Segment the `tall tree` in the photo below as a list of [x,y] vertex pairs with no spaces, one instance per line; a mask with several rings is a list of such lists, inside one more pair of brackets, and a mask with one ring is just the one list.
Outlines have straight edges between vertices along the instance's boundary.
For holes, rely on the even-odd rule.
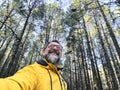
[[97,22],[97,19],[95,17],[95,23],[97,27],[98,33],[100,40],[101,45],[103,50],[103,52],[105,56],[105,60],[107,69],[108,69],[108,73],[110,74],[110,78],[112,79],[113,84],[112,85],[112,89],[118,89],[119,87],[118,88],[118,83],[116,77],[112,66],[110,60],[108,53],[105,47],[105,45],[102,38],[100,30],[101,29],[97,26],[99,26]]
[[102,15],[103,15],[103,17],[105,21],[107,27],[110,34],[111,38],[112,39],[114,44],[119,57],[120,60],[120,48],[117,40],[116,39],[115,34],[114,36],[113,30],[110,24],[109,23],[107,18],[98,0],[96,0]]

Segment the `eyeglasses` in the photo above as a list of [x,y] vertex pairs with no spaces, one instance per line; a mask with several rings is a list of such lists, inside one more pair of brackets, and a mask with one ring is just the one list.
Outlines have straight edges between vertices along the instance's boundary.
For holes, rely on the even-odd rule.
[[62,50],[62,46],[58,45],[57,45],[52,44],[47,46],[48,48],[52,48],[56,47],[58,50]]

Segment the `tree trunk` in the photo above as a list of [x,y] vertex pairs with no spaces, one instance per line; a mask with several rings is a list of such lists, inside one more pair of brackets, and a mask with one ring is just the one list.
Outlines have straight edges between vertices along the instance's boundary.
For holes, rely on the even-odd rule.
[[[80,37],[78,35],[79,39],[79,48],[76,50],[80,51],[82,62],[82,67],[84,74],[85,80],[84,80],[85,82],[85,87],[83,82],[82,84],[81,87],[81,90],[83,90],[83,86],[85,90],[92,90],[90,84],[90,80],[88,71],[88,67],[86,61],[85,51],[83,50],[85,50],[84,47],[83,40],[83,36],[81,34]],[[82,70],[80,68],[80,70],[82,74]],[[79,52],[78,51],[78,53],[79,53]],[[80,63],[80,62],[79,61],[79,63]],[[81,79],[82,79],[82,78],[81,77]]]
[[33,7],[29,9],[29,14],[28,14],[23,28],[20,35],[20,38],[15,40],[14,45],[12,46],[14,46],[12,55],[11,56],[10,61],[11,61],[8,66],[9,69],[7,73],[8,75],[9,76],[14,74],[14,71],[16,67],[16,65],[18,61],[20,55],[19,55],[21,51],[19,51],[20,46],[19,48],[20,44],[22,44],[22,42],[21,42],[25,31],[28,23],[28,21],[30,17]]
[[94,49],[92,48],[94,48],[93,43],[93,41],[90,36],[90,40],[93,53],[95,64],[97,75],[97,80],[98,86],[98,90],[103,90],[102,83],[99,71],[97,63],[97,60]]
[[0,27],[0,31],[8,19],[9,17],[10,19],[10,16],[13,10],[14,10],[14,5],[13,7],[5,18],[4,21],[3,21],[1,26]]
[[105,38],[107,45],[107,46],[109,50],[110,54],[113,64],[113,65],[115,69],[116,74],[118,78],[119,84],[120,82],[120,71],[119,73],[120,70],[119,65],[117,64],[119,64],[114,56],[112,52],[112,49],[110,48],[112,48],[108,40],[108,37],[107,37],[105,32],[103,26],[101,25],[103,32],[103,34]]
[[100,41],[100,43],[102,47],[105,58],[106,62],[105,60],[106,64],[106,66],[108,70],[108,72],[110,75],[112,82],[112,89],[114,90],[118,90],[118,85],[117,81],[113,68],[111,64],[110,59],[107,52],[102,38],[100,30],[98,26],[99,26],[95,17],[94,16],[95,22],[95,23],[98,33]]
[[11,36],[7,41],[4,49],[1,55],[0,56],[0,65],[1,67],[1,63],[4,62],[2,60],[5,55],[6,52],[9,45],[11,41],[13,36]]
[[[106,69],[106,65],[105,67],[106,63],[103,58],[104,57],[103,53],[104,52],[99,49],[101,48],[98,48],[98,52],[100,55],[101,62],[103,67],[104,72],[107,85],[108,89],[108,90],[112,90],[111,82],[110,82],[108,73]],[[98,46],[100,47],[99,44]]]
[[102,14],[107,27],[110,34],[110,35],[115,47],[118,54],[120,60],[120,48],[117,40],[116,39],[115,34],[113,32],[112,28],[109,23],[105,14],[101,7],[101,6],[98,0],[97,1],[97,3]]
[[6,40],[6,38],[2,41],[1,40],[2,45],[1,43],[0,48],[2,48]]
[[102,87],[100,87],[99,82],[95,82],[97,81],[97,74],[94,61],[91,50],[90,41],[89,43],[88,33],[87,32],[85,22],[83,17],[83,22],[85,34],[87,41],[87,48],[88,46],[87,50],[88,48],[88,53],[87,53],[89,60],[90,58],[92,70],[93,76],[93,82],[95,87],[95,84],[98,86],[93,88],[98,88],[98,90],[102,90]]

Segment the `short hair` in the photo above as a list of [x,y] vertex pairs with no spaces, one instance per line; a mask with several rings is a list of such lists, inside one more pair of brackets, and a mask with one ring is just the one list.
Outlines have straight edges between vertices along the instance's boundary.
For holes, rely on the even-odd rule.
[[44,45],[43,49],[44,51],[51,42],[55,42],[61,45],[62,48],[62,46],[59,42],[58,40],[53,40],[49,42],[48,42]]

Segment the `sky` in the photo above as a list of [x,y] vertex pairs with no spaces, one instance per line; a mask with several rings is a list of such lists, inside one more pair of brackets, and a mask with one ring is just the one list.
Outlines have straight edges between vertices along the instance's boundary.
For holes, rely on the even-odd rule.
[[[62,8],[66,11],[69,6],[72,2],[72,0],[45,0],[43,1],[49,3],[56,2],[61,5]],[[112,2],[116,0],[98,0],[105,3],[106,3],[110,1]],[[0,6],[1,4],[1,3],[5,0],[0,0]],[[61,3],[60,4],[60,2],[61,2]]]
[[[43,0],[48,3],[59,2],[57,3],[62,5],[61,6],[66,12],[67,10],[67,9],[72,2],[72,0]],[[98,1],[106,3],[111,2],[115,2],[117,0],[100,0]],[[113,6],[112,8],[113,10],[115,6]],[[61,3],[60,4],[60,2],[61,2]]]
[[71,4],[72,0],[43,0],[48,3],[56,2],[66,11],[70,4]]

